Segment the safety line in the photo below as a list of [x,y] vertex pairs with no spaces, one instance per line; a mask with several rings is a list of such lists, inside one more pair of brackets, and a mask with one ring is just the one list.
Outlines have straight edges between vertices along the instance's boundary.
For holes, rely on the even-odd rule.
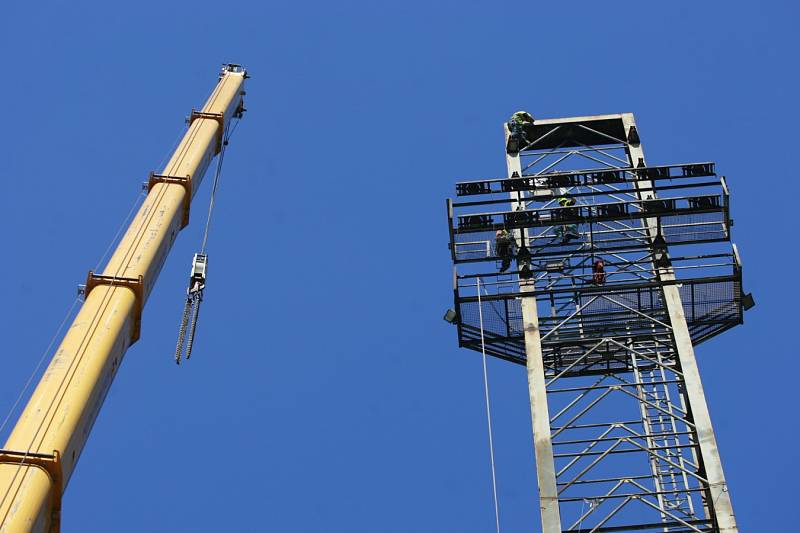
[[[99,326],[99,318],[105,314],[117,287],[116,280],[128,267],[130,262],[133,257],[132,253],[137,249],[146,233],[145,229],[149,226],[157,211],[154,207],[144,216],[141,224],[136,232],[136,237],[122,256],[125,258],[114,272],[113,278],[96,311],[89,322],[90,326],[82,337],[75,354],[58,386],[55,397],[49,405],[28,449],[32,449],[40,431],[45,428],[42,438],[37,447],[41,446],[44,438],[55,417],[55,410],[49,420],[47,419],[53,406],[57,409],[60,405],[72,380],[86,353],[87,348]],[[161,187],[151,205],[158,206],[166,194],[168,187]]]
[[[57,387],[55,396],[48,405],[44,415],[25,451],[24,455],[19,462],[16,470],[3,497],[0,501],[0,508],[4,504],[16,482],[29,454],[34,447],[34,444],[43,428],[44,432],[40,441],[36,447],[37,451],[41,446],[52,422],[55,417],[55,413],[63,400],[66,390],[71,382],[86,353],[86,348],[99,327],[99,318],[105,314],[114,292],[114,284],[117,279],[112,279],[109,289],[103,296],[101,303],[89,322],[90,326],[82,337],[75,355],[66,370]],[[30,470],[25,470],[12,497],[12,502],[17,496]],[[157,197],[157,204],[167,187],[163,187]],[[10,505],[0,524],[4,522],[11,509]],[[149,217],[143,223],[140,229],[146,228]],[[123,267],[121,265],[115,274],[115,278]],[[135,245],[131,244],[127,254]]]
[[140,200],[144,197],[147,197],[142,189],[135,199],[127,215],[101,257],[98,261],[96,266],[93,271],[98,272],[102,263],[110,251],[117,241],[121,233],[127,226],[132,215],[139,204]]
[[[45,359],[50,352],[55,342],[60,336],[60,334],[73,312],[76,306],[80,302],[80,298],[76,297],[61,322],[56,332],[51,339],[47,347],[44,351],[37,364],[10,410],[0,426],[0,435],[13,414],[42,365]],[[9,485],[0,502],[0,507],[5,502],[14,484],[22,466],[27,458],[30,451],[31,446],[29,446],[21,460]],[[15,496],[19,489],[19,486],[15,492]],[[0,524],[5,520],[6,514]]]
[[492,423],[490,407],[489,385],[488,381],[487,358],[486,354],[482,310],[480,276],[477,280],[479,315],[481,342],[483,373],[486,410],[487,418],[489,447],[492,477],[492,484],[496,524],[496,532],[500,533],[499,506],[497,493],[496,472],[494,453]]
[[9,412],[0,426],[0,436],[10,418],[26,392],[32,381],[38,372],[46,357],[50,352],[55,342],[67,321],[70,317],[80,299],[76,297],[72,304],[65,315],[51,340],[39,360]]
[[177,149],[179,144],[188,131],[185,127],[181,127],[170,147],[165,153],[155,168],[164,173],[164,166],[168,161],[171,155],[174,155]]
[[[109,289],[105,294],[97,310],[88,323],[94,325],[94,329],[90,328],[84,334],[79,344],[74,357],[70,363],[57,387],[55,396],[48,406],[42,419],[25,451],[25,455],[21,459],[7,490],[0,502],[0,507],[6,501],[19,475],[21,470],[41,431],[45,427],[45,432],[42,437],[42,441],[36,446],[38,450],[55,416],[55,412],[51,415],[53,407],[57,409],[63,399],[66,389],[63,385],[70,383],[82,361],[87,347],[99,325],[98,318],[106,312],[114,292],[116,280],[112,279]],[[144,217],[137,233],[142,232],[148,225],[153,216],[154,209]],[[138,236],[126,251],[123,257],[127,258],[128,254],[138,246],[142,236]],[[158,204],[166,193],[167,187],[161,187],[155,198],[154,205]],[[16,497],[30,470],[26,470],[22,476],[12,498]],[[123,271],[130,259],[124,259],[114,274],[115,279]],[[4,521],[11,508],[9,508],[2,520]]]

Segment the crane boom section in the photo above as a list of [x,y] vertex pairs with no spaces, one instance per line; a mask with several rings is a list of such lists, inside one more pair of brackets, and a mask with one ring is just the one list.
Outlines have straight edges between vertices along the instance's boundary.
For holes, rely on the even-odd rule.
[[[43,375],[5,445],[4,450],[21,454],[20,459],[0,461],[0,533],[10,533],[53,530],[58,524],[60,495],[71,475],[116,372],[127,349],[138,337],[140,314],[175,239],[185,223],[191,198],[199,186],[210,163],[221,147],[224,127],[242,108],[246,71],[234,66],[224,68],[213,92],[200,112],[193,112],[189,128],[161,174],[151,176],[149,193],[101,275],[89,274],[85,301]],[[32,464],[36,454],[52,455],[58,469],[50,469]]]

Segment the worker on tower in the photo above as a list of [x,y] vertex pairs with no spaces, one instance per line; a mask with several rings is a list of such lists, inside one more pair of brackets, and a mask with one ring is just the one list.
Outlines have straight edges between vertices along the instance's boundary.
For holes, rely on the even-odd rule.
[[501,266],[499,272],[504,272],[508,269],[515,254],[514,250],[516,246],[516,242],[512,235],[507,230],[503,229],[501,230],[497,230],[495,236],[495,255],[501,259]]
[[507,124],[510,134],[508,139],[507,150],[508,153],[514,153],[519,152],[520,148],[525,146],[530,143],[527,138],[525,128],[534,124],[534,117],[529,113],[525,111],[517,111],[512,115]]
[[596,285],[601,285],[605,283],[606,278],[606,274],[604,268],[604,261],[601,259],[599,259],[594,262],[592,269],[593,272],[592,283]]
[[[567,244],[573,239],[577,240],[581,237],[576,224],[568,224],[557,227],[555,231],[556,235],[561,238],[561,244]],[[557,198],[558,205],[563,208],[568,208],[574,206],[576,203],[575,199],[568,196],[564,196]],[[559,219],[567,219],[574,218],[577,214],[575,209],[561,209],[556,214]]]
[[567,244],[571,241],[580,239],[581,237],[576,224],[569,224],[560,226],[555,229],[556,236],[560,238],[562,244]]
[[530,252],[523,242],[516,255],[517,265],[520,279],[528,279],[532,277],[531,262],[531,254]]
[[558,203],[560,207],[569,207],[574,206],[576,202],[575,199],[568,196],[562,196],[557,199],[557,203]]

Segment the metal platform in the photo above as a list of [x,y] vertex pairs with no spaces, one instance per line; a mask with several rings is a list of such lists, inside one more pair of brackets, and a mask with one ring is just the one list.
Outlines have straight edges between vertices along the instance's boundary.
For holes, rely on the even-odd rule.
[[[635,339],[652,334],[654,328],[660,330],[667,318],[662,295],[659,286],[632,286],[611,291],[594,288],[574,291],[565,298],[559,299],[561,312],[541,317],[539,322],[542,334],[547,336],[542,342],[546,365],[551,373],[556,373],[572,362],[565,356],[570,350],[561,348],[565,344],[571,344],[570,348],[589,345],[598,339],[610,336]],[[692,342],[697,344],[742,323],[743,315],[741,304],[741,272],[726,279],[715,280],[694,280],[682,283],[679,290]],[[524,365],[526,361],[521,306],[521,298],[534,296],[509,296],[502,294],[482,297],[485,350],[491,355]],[[477,296],[461,296],[457,305],[460,319],[458,323],[460,346],[481,352],[481,342]],[[549,304],[548,293],[537,293],[536,297]],[[614,368],[613,354],[609,352],[607,364]],[[595,360],[603,371],[607,371],[604,360]],[[630,366],[625,364],[620,368],[626,372]],[[573,317],[576,308],[581,310]]]
[[[632,114],[535,121],[529,126],[520,152],[507,154],[507,177],[458,182],[455,199],[446,202],[450,252],[454,266],[453,287],[459,345],[481,352],[481,323],[486,353],[528,367],[543,528],[545,533],[624,531],[737,531],[694,356],[693,346],[743,322],[742,265],[732,242],[728,185],[711,162],[647,167]],[[517,249],[530,252],[502,274],[494,240],[498,229],[511,232]],[[598,259],[605,263],[599,280],[592,267]]]
[[620,140],[625,139],[627,132],[621,119],[623,115],[600,115],[596,116],[576,117],[565,119],[552,119],[536,120],[533,125],[526,126],[526,136],[532,142],[525,148],[539,150],[588,146],[600,146],[610,144],[618,144]]
[[[543,335],[552,331],[559,342],[585,343],[609,335],[634,336],[657,320],[666,320],[660,281],[653,259],[645,222],[653,221],[666,246],[730,243],[729,195],[725,179],[716,176],[714,163],[706,162],[668,166],[562,172],[553,171],[519,178],[461,182],[456,185],[457,195],[470,197],[468,202],[447,202],[451,253],[454,264],[482,263],[456,276],[454,291],[461,346],[480,350],[476,278],[482,279],[487,352],[505,359],[525,364],[520,293],[515,270],[499,275],[493,242],[496,229],[526,230],[525,244],[533,256],[532,267],[538,285],[535,295],[543,304],[551,303],[550,314],[539,317]],[[742,322],[741,291],[742,268],[734,247],[728,244],[709,254],[672,255],[671,265],[677,279],[667,282],[678,286],[692,340],[695,345]],[[592,285],[591,266],[595,258],[603,258],[608,273],[603,286]],[[581,238],[564,244],[556,231],[566,225],[575,225]],[[570,207],[558,207],[554,200],[564,190],[577,203]],[[530,194],[535,200],[518,209],[517,193]],[[579,326],[566,319],[580,307]],[[658,198],[643,200],[638,195],[658,192]],[[651,186],[637,190],[635,184],[647,180]]]

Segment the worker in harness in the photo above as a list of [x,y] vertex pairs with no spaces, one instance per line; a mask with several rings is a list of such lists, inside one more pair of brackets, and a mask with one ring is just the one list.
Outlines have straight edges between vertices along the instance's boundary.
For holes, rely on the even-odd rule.
[[517,266],[520,279],[528,279],[532,277],[531,260],[531,253],[525,245],[524,240],[516,255]]
[[[567,244],[572,240],[580,239],[580,234],[578,231],[578,226],[575,224],[568,224],[557,227],[555,231],[556,235],[560,238],[562,244]],[[559,207],[566,208],[574,206],[576,203],[575,199],[567,196],[563,196],[556,199]],[[556,212],[559,219],[567,219],[574,218],[577,214],[574,209],[563,209]]]
[[578,230],[578,226],[574,224],[567,225],[563,225],[556,228],[555,231],[556,236],[560,238],[561,244],[567,244],[571,241],[580,239],[580,234]]
[[557,197],[557,202],[560,207],[569,207],[574,206],[576,202],[575,199],[568,196],[562,196],[558,198]]
[[512,115],[507,124],[510,133],[507,145],[507,154],[516,153],[529,144],[526,134],[525,127],[534,125],[534,117],[529,113],[525,111],[517,111]]
[[606,278],[606,274],[604,268],[604,261],[601,259],[599,259],[594,262],[592,269],[593,275],[592,279],[592,283],[596,285],[601,285],[605,283]]
[[514,250],[516,246],[516,242],[512,235],[505,229],[496,230],[495,239],[495,254],[501,261],[501,266],[499,272],[504,272],[508,269],[515,254]]

